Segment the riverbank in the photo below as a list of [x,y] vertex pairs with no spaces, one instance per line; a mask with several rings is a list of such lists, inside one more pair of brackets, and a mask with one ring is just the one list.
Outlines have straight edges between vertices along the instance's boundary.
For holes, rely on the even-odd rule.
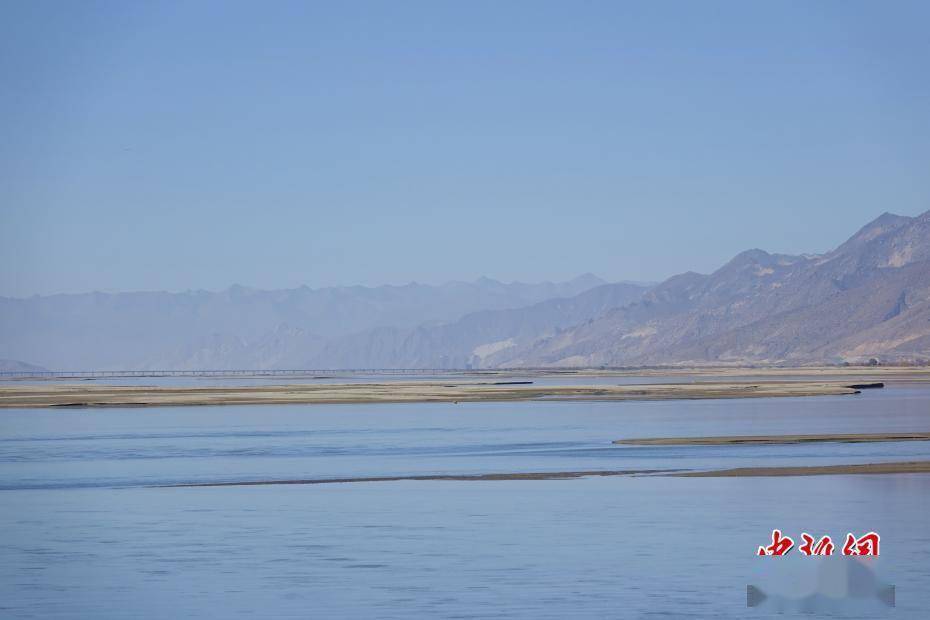
[[469,482],[492,481],[566,480],[590,477],[644,476],[701,477],[766,477],[883,474],[930,473],[930,460],[902,462],[817,466],[767,467],[740,468],[706,471],[688,471],[647,469],[639,470],[606,470],[531,472],[514,472],[479,474],[450,474],[300,479],[227,481],[223,482],[185,483],[159,486],[163,488],[238,487],[251,486],[298,485],[314,485],[414,481],[456,481]]
[[930,461],[910,461],[906,462],[873,463],[865,464],[812,466],[767,467],[751,467],[720,470],[676,473],[671,475],[681,477],[765,477],[798,476],[845,475],[860,474],[893,474],[916,473],[930,473]]
[[734,445],[772,445],[829,442],[854,443],[894,441],[923,441],[930,440],[930,432],[915,432],[911,433],[837,434],[807,435],[726,436],[714,437],[692,437],[638,438],[614,440],[613,444],[640,446],[711,446]]
[[351,404],[555,400],[577,400],[581,401],[757,398],[854,394],[858,391],[852,382],[775,381],[761,382],[712,382],[624,385],[557,386],[496,383],[419,381],[409,382],[193,387],[126,386],[58,384],[0,386],[0,408],[186,406],[256,404]]
[[658,473],[660,470],[593,470],[591,471],[530,472],[521,472],[455,475],[451,474],[337,478],[299,479],[289,480],[263,480],[197,483],[186,483],[170,485],[161,485],[161,488],[217,487],[261,486],[280,485],[311,485],[357,483],[415,481],[505,481],[528,480],[564,480],[588,477],[603,477]]

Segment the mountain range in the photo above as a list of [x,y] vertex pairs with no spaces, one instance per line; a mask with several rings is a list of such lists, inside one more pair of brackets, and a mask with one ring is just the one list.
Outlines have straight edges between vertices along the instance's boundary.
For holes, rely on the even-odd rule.
[[683,273],[658,284],[607,283],[589,274],[564,283],[503,283],[488,279],[442,284],[263,291],[236,286],[220,292],[194,291],[36,296],[26,299],[0,298],[0,357],[60,369],[471,368],[617,366],[708,364],[787,364],[884,362],[923,363],[930,361],[930,211],[913,218],[884,213],[831,252],[814,255],[772,254],[756,249],[741,253],[711,274]]
[[436,286],[414,283],[399,286],[310,288],[262,290],[235,285],[223,291],[142,292],[66,294],[20,298],[0,297],[0,357],[62,370],[95,369],[307,368],[320,349],[332,340],[380,328],[404,329],[457,319],[473,311],[521,308],[549,299],[574,296],[605,282],[587,273],[566,283],[504,283],[483,277],[473,282],[452,282]]
[[871,360],[894,362],[925,362],[930,360],[930,211],[913,218],[884,213],[834,250],[822,255],[789,256],[752,250],[741,253],[712,274],[683,273],[658,285],[633,304],[612,309],[594,320],[486,360],[489,365],[518,366],[595,366],[727,363],[754,364],[858,363]]

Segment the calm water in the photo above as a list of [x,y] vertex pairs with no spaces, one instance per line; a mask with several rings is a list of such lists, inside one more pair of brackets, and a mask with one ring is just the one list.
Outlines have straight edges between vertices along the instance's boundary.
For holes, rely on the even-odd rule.
[[739,479],[611,478],[553,481],[357,483],[336,485],[205,488],[150,488],[161,483],[427,474],[606,469],[678,469],[930,459],[930,445],[923,442],[734,447],[625,447],[609,443],[621,437],[930,430],[930,388],[897,386],[856,396],[788,399],[609,403],[490,403],[353,406],[254,406],[198,408],[0,411],[0,617],[145,618],[208,617],[395,618],[418,617],[766,617],[745,606],[745,583],[760,560],[752,554],[776,526],[797,536],[802,530],[835,535],[872,530],[882,533],[881,572],[897,586],[898,606],[889,617],[924,618],[930,603],[930,475]]

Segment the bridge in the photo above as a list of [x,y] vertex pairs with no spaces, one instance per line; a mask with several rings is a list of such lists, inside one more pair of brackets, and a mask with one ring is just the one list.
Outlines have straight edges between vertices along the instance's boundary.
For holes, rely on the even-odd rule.
[[480,373],[497,374],[500,370],[420,368],[412,369],[385,369],[380,369],[212,369],[190,370],[96,370],[74,371],[0,371],[0,378],[82,378],[157,377],[214,377],[218,378],[235,377],[318,377],[322,378],[343,375],[402,375],[417,376],[460,373]]

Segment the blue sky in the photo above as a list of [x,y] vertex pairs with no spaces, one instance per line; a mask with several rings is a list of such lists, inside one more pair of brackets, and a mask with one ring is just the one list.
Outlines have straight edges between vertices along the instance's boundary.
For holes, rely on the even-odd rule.
[[930,2],[273,2],[6,2],[0,3],[0,119],[0,294],[19,296],[60,291],[219,288],[235,283],[263,287],[432,282],[488,276],[505,280],[564,279],[589,271],[610,279],[657,280],[688,269],[707,272],[747,247],[792,253],[827,251],[884,210],[911,215],[930,209],[930,37]]

